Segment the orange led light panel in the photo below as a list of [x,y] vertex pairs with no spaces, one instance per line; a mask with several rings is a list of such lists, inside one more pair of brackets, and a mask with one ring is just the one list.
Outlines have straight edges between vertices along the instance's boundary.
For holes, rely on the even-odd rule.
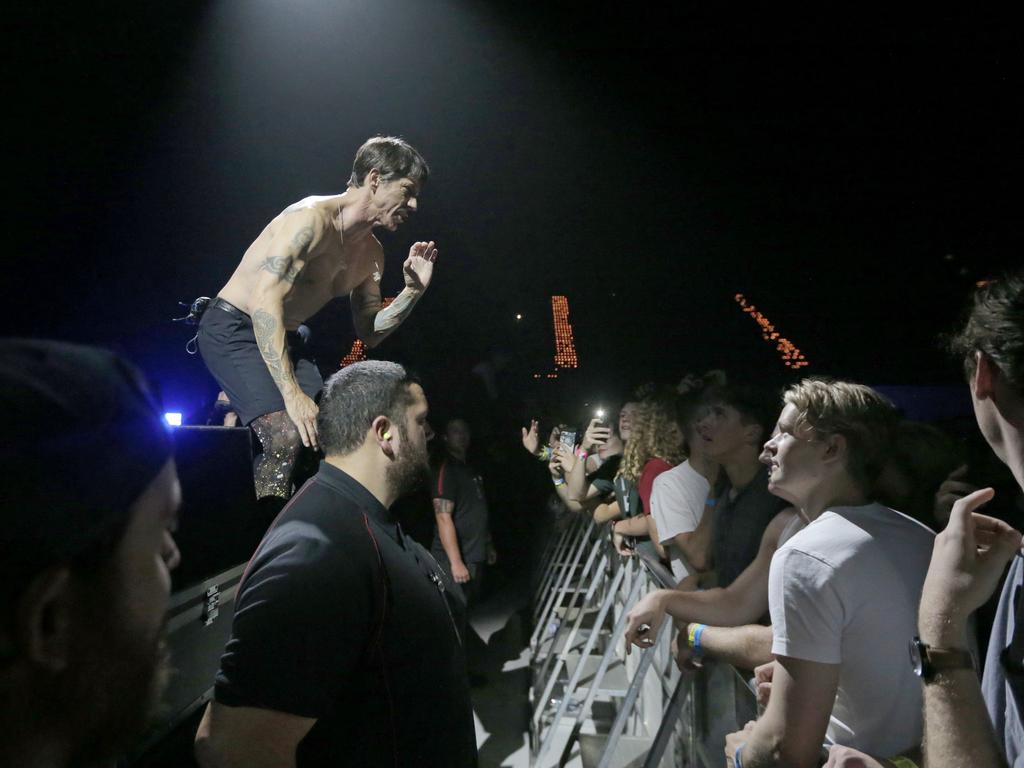
[[[569,318],[569,308],[567,296],[552,296],[552,308],[555,339],[555,353],[554,360],[556,368],[578,368],[578,358],[574,344],[572,328]],[[549,378],[556,378],[556,375],[549,375]]]
[[755,321],[761,330],[763,340],[776,344],[775,349],[780,353],[780,357],[786,367],[795,369],[806,367],[809,363],[801,352],[790,340],[781,336],[775,327],[765,315],[757,310],[756,306],[748,302],[745,296],[741,293],[736,293],[734,298],[744,313],[749,314]]
[[[340,367],[343,368],[358,362],[367,360],[366,347],[363,341],[357,338],[354,341],[350,350],[341,361]],[[386,307],[392,303],[395,297],[389,297],[382,300],[382,308]]]

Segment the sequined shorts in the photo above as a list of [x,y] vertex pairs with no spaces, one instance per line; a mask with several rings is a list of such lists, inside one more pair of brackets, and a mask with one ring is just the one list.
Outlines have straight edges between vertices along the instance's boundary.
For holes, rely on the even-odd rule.
[[[285,410],[283,399],[269,372],[257,346],[249,315],[218,298],[203,315],[198,327],[198,346],[206,366],[228,397],[241,422],[247,426],[253,419],[265,414]],[[287,335],[288,349],[298,383],[305,394],[315,399],[322,387],[323,381],[317,366],[301,336],[290,331]]]

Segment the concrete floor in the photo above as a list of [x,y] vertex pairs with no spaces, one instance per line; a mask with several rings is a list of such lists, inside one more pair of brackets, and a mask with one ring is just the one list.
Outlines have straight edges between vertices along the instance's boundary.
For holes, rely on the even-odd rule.
[[529,708],[528,703],[529,669],[528,635],[523,624],[522,612],[527,608],[526,590],[515,584],[508,584],[493,593],[472,611],[470,617],[471,632],[468,641],[469,665],[474,686],[471,692],[475,718],[480,768],[527,768],[529,763],[528,736]]

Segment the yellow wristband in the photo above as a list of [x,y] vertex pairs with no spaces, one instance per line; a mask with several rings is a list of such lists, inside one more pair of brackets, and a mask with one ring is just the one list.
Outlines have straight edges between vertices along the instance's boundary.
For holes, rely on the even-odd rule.
[[912,760],[906,757],[900,756],[887,758],[888,760],[896,768],[919,768],[919,766]]
[[688,627],[688,644],[690,648],[693,648],[695,644],[695,639],[696,631],[699,625],[700,624],[694,623],[690,623]]

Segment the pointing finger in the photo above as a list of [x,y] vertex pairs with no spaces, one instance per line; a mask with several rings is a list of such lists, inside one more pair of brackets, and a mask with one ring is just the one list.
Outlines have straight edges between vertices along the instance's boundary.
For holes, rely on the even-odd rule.
[[955,503],[952,509],[946,530],[952,535],[965,537],[969,541],[973,541],[973,533],[974,527],[972,519],[972,511],[991,500],[995,494],[993,488],[985,488],[974,492],[962,498]]

